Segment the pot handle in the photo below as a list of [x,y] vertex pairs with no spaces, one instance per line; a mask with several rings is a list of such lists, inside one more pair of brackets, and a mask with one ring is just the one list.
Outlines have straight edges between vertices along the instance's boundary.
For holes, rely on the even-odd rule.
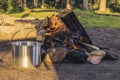
[[35,28],[31,28],[27,27],[29,28],[24,28],[20,29],[13,34],[10,40],[12,42],[13,39],[16,34],[23,30],[30,29],[31,29],[33,30],[29,32],[26,37],[27,38],[30,33],[35,30],[37,29]]

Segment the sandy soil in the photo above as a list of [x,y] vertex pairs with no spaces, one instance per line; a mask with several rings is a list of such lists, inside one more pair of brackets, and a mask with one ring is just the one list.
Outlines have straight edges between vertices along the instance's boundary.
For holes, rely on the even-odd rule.
[[[37,68],[23,69],[13,65],[11,62],[11,51],[7,51],[9,52],[1,52],[0,55],[1,53],[0,57],[4,58],[3,59],[3,62],[0,62],[0,80],[120,80],[120,75],[119,77],[120,71],[120,59],[118,60],[103,60],[100,64],[96,65],[93,65],[86,62],[87,63],[80,64],[82,63],[77,64],[69,63],[65,63],[53,64],[47,63],[47,65],[43,63]],[[112,53],[119,54],[120,56],[120,30],[114,29],[110,29],[104,28],[106,29],[96,28],[89,28],[88,30],[87,28],[87,33],[88,33],[91,39],[95,45],[103,47],[108,49],[104,49],[104,50]]]

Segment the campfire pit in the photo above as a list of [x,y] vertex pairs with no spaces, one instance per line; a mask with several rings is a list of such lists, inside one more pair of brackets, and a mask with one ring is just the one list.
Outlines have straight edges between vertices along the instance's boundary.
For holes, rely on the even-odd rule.
[[[92,61],[93,58],[96,56],[98,56],[96,60],[100,60],[95,63],[93,62],[94,64],[98,64],[102,59],[104,57],[110,55],[105,53],[104,51],[100,51],[100,49],[92,44],[92,42],[89,37],[85,30],[77,18],[73,11],[69,10],[64,10],[64,11],[57,15],[54,14],[50,17],[51,18],[47,17],[39,23],[36,26],[38,36],[37,34],[37,38],[38,37],[44,36],[44,42],[42,46],[43,49],[47,51],[46,56],[47,54],[47,58],[44,59],[46,59],[50,62],[61,62],[65,59],[63,58],[70,60],[72,62],[85,62],[87,60],[92,63]],[[41,31],[45,31],[45,33],[41,34],[40,35]],[[103,56],[99,58],[99,55],[101,55]],[[37,39],[39,40],[43,39],[43,38]],[[72,60],[75,59],[76,57],[76,60]],[[91,57],[91,56],[94,57],[92,58]],[[48,57],[49,54],[49,59]],[[64,56],[59,56],[62,55]],[[91,55],[95,55],[93,56]]]

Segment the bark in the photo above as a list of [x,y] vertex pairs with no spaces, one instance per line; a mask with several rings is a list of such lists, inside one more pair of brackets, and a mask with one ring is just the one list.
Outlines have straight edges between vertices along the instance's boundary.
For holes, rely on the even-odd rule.
[[99,11],[103,12],[106,11],[106,0],[100,0]]
[[89,10],[88,4],[88,0],[83,0],[83,10]]

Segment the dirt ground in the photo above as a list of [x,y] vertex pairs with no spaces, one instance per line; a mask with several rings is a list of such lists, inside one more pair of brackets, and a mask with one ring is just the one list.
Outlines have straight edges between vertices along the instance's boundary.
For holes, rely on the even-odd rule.
[[[25,69],[19,68],[11,63],[11,51],[7,51],[9,52],[2,52],[0,53],[2,58],[3,58],[3,62],[0,62],[0,80],[120,80],[120,59],[118,60],[103,60],[100,64],[96,65],[93,65],[87,62],[85,63],[80,64],[66,63],[53,64],[47,63],[47,65],[43,63],[39,67],[35,68]],[[103,47],[106,48],[105,51],[113,53],[120,55],[120,30],[116,29],[98,28],[90,28],[86,30],[94,44],[97,46]]]

